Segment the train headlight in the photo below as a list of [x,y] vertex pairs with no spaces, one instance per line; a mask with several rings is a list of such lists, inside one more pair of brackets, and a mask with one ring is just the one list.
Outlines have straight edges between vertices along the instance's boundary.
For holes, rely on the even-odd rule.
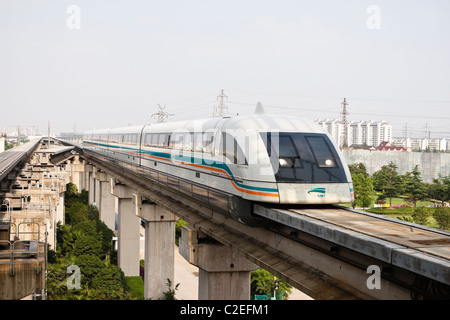
[[279,161],[280,166],[284,167],[288,165],[288,161],[286,159],[280,158]]
[[326,161],[325,159],[325,165],[328,166],[333,166],[333,161],[331,159],[327,159]]

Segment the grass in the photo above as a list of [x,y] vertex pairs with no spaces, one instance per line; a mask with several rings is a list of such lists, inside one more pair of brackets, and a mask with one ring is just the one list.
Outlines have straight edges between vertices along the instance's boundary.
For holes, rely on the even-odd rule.
[[[395,219],[400,219],[403,217],[411,218],[413,212],[413,208],[409,206],[405,199],[406,198],[399,197],[395,198],[392,198],[392,205],[406,205],[406,207],[373,207],[367,208],[364,210],[373,213],[380,214],[387,217]],[[418,201],[415,207],[432,207],[429,209],[433,210],[433,206],[434,202],[432,201]],[[436,228],[440,228],[431,214],[427,220],[426,226]],[[351,207],[351,204],[344,204],[342,206]],[[389,198],[386,199],[386,204],[389,205]]]

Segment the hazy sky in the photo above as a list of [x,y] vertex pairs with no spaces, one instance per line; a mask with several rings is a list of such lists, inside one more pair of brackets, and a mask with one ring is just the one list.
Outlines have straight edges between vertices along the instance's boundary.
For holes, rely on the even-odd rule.
[[174,114],[172,120],[211,116],[221,89],[228,95],[229,113],[252,113],[258,101],[263,102],[267,111],[293,114],[311,119],[338,118],[342,100],[347,97],[350,120],[386,120],[393,125],[395,135],[403,135],[404,127],[408,123],[408,132],[415,136],[425,136],[425,123],[433,136],[442,135],[450,138],[450,1],[352,0],[307,1],[297,0],[133,0],[46,0],[40,1],[0,0],[0,127],[21,126],[37,126],[45,133],[49,119],[54,132],[77,131],[152,122],[159,103],[166,106],[166,110]]

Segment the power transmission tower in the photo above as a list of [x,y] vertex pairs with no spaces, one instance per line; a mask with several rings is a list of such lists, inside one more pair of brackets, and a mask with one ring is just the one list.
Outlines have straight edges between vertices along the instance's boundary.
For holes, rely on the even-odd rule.
[[222,117],[226,114],[228,113],[228,108],[225,104],[224,101],[226,98],[228,102],[228,97],[224,94],[224,90],[221,90],[221,94],[217,96],[218,101],[220,97],[220,103],[219,105],[214,107],[213,116],[214,117]]
[[153,114],[152,113],[152,117],[157,119],[157,123],[161,123],[165,122],[168,117],[173,115],[175,114],[170,114],[165,111],[165,104],[162,108],[162,106],[158,104],[158,112]]
[[347,115],[349,114],[347,110],[347,106],[348,104],[345,97],[344,100],[341,104],[342,105],[341,118],[341,122],[343,126],[343,129],[341,139],[341,147],[348,147],[348,124]]

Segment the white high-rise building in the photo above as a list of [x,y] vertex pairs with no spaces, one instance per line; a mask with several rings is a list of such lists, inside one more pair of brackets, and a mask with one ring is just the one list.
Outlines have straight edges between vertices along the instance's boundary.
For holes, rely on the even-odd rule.
[[402,137],[398,138],[393,138],[392,145],[395,146],[408,147],[414,150],[426,150],[435,151],[433,150],[440,151],[444,151],[448,150],[448,143],[447,139],[443,138],[444,139],[436,138],[405,138]]
[[[383,120],[384,121],[358,121],[360,122],[353,121],[348,123],[347,146],[355,145],[364,145],[378,147],[382,142],[386,141],[390,143],[392,142],[392,126]],[[343,144],[341,140],[342,140],[343,125],[340,120],[336,119],[332,120],[327,119],[323,120],[317,120],[316,122],[323,127],[324,127],[336,144],[340,146]]]

